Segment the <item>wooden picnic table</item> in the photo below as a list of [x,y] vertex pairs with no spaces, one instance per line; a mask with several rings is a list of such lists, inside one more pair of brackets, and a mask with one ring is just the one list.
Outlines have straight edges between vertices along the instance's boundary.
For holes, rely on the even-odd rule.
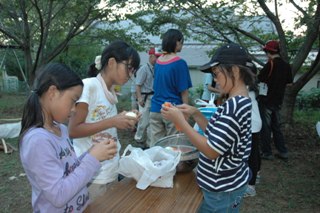
[[92,203],[87,208],[84,212],[87,213],[101,213],[108,212],[123,213],[128,212],[133,213],[137,212],[138,213],[150,212],[155,213],[170,213],[168,212],[191,213],[196,212],[202,200],[202,193],[196,182],[196,177],[194,172],[189,172],[185,173],[177,173],[174,177],[174,187],[172,188],[149,187],[145,190],[140,190],[136,188],[136,180],[129,178],[125,178],[121,181],[112,184],[105,194],[98,198]]

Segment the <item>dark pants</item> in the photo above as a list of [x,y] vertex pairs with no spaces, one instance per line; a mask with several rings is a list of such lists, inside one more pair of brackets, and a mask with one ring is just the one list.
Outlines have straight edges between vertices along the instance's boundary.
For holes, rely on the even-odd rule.
[[[279,153],[287,153],[287,149],[285,145],[284,137],[281,130],[280,117],[280,106],[268,106],[263,103],[264,102],[259,101],[259,106],[260,114],[262,122],[261,137],[261,150],[264,155],[272,155],[271,142],[271,141],[273,137],[274,144]],[[272,133],[272,137],[271,139],[271,135]]]
[[257,133],[252,133],[252,139],[251,152],[250,154],[248,163],[250,168],[252,172],[252,176],[250,180],[249,185],[255,185],[256,183],[256,179],[258,171],[260,170],[261,165],[260,148],[259,150],[260,142],[260,134],[259,132]]

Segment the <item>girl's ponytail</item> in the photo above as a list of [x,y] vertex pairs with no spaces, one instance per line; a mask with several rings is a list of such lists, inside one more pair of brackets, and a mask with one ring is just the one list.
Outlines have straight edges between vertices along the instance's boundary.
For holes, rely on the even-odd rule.
[[42,113],[42,109],[37,91],[38,90],[33,90],[29,96],[24,106],[21,124],[20,139],[21,139],[26,131],[30,128],[34,126],[35,127],[39,127],[43,126],[44,122]]

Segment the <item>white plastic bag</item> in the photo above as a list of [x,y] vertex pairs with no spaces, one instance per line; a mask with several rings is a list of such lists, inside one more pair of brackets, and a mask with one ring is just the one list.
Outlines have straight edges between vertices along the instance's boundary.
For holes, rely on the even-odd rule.
[[[143,190],[150,186],[169,188],[173,188],[173,177],[176,171],[176,167],[180,160],[181,153],[172,151],[159,146],[154,146],[149,149],[145,150],[128,145],[124,151],[119,162],[119,173],[127,177],[134,178],[137,182],[136,187]],[[131,154],[126,155],[129,150]]]
[[319,137],[320,137],[320,121],[318,121],[316,125],[316,129]]
[[215,97],[215,93],[211,93],[211,97],[208,103],[207,102],[200,99],[196,99],[195,102],[196,105],[204,106],[206,107],[215,108],[216,106],[214,103]]

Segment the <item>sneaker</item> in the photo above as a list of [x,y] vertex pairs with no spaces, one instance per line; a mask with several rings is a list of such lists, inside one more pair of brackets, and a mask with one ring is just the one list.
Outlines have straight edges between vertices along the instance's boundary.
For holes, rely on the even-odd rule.
[[255,186],[249,185],[248,186],[244,194],[244,197],[251,197],[256,196],[256,193]]
[[262,152],[261,159],[269,160],[273,160],[274,158],[272,154],[269,154],[263,153]]

